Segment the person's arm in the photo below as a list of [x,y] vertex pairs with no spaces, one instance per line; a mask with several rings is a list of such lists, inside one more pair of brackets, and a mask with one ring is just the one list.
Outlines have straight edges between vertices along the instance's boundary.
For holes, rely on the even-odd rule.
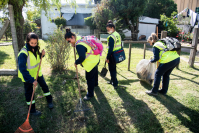
[[77,52],[79,56],[79,57],[75,62],[76,65],[80,64],[85,60],[86,56],[87,48],[82,45],[77,45],[76,48]]
[[27,65],[26,67],[27,59],[27,55],[25,53],[21,53],[18,58],[18,62],[19,70],[22,74],[25,81],[25,82],[32,83],[35,81],[33,77],[30,75],[29,71],[27,71]]
[[154,57],[151,61],[151,63],[153,63],[159,60],[159,56],[160,50],[158,48],[154,47],[153,48]]
[[109,49],[108,50],[107,59],[109,60],[114,48],[114,40],[111,36],[109,39],[109,44],[108,45]]

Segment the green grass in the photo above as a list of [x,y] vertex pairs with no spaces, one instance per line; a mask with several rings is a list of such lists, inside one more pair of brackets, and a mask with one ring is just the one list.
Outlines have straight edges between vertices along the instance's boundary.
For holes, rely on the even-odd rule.
[[7,38],[4,38],[0,40],[0,43],[7,43],[12,42],[12,38],[8,38],[7,42],[6,39]]
[[[185,52],[181,52],[181,56],[189,60],[190,54],[190,53]],[[199,63],[199,57],[195,56],[195,62]]]
[[[40,133],[56,133],[83,132],[100,133],[109,132],[113,133],[124,132],[128,133],[141,132],[151,133],[174,132],[199,132],[199,67],[190,68],[185,61],[181,61],[180,69],[174,69],[170,77],[170,81],[168,95],[166,96],[159,95],[156,97],[149,96],[145,94],[145,90],[149,90],[153,87],[138,80],[136,73],[136,66],[143,57],[143,44],[134,44],[132,47],[131,64],[130,71],[127,71],[128,57],[128,43],[125,46],[126,55],[127,59],[123,62],[117,65],[118,78],[119,84],[125,86],[116,90],[110,85],[106,84],[106,81],[110,79],[109,71],[105,79],[99,76],[99,88],[95,88],[95,97],[86,103],[92,109],[88,112],[72,114],[78,101],[78,88],[77,81],[72,79],[75,75],[74,60],[73,53],[72,53],[68,62],[68,67],[65,71],[59,72],[52,72],[50,65],[46,59],[49,55],[46,55],[42,63],[43,73],[46,81],[49,87],[53,97],[55,108],[50,111],[46,106],[46,102],[45,98],[40,99],[36,97],[36,108],[43,113],[41,117],[30,116],[30,123],[35,132]],[[23,84],[20,79],[15,76],[0,76],[0,132],[13,132],[25,121],[27,113],[27,108],[25,100]],[[11,68],[14,69],[12,53],[13,52],[12,47],[7,46],[3,49],[0,49],[0,52],[3,53],[0,69],[6,66],[5,64]],[[87,86],[85,76],[84,78],[85,72],[82,67],[78,66],[81,88],[86,88]],[[99,67],[99,73],[103,66],[106,55],[103,53]],[[37,87],[35,97],[42,95],[41,87]],[[149,59],[153,54],[152,52],[147,50],[146,53],[146,59]],[[40,41],[41,48],[43,48],[47,45],[45,41]],[[81,92],[82,97],[86,95],[86,92]],[[64,80],[66,80],[66,84],[62,84]]]

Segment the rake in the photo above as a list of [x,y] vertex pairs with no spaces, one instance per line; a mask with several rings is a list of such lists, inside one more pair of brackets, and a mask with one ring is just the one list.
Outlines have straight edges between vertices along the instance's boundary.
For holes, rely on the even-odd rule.
[[[78,73],[78,69],[76,65],[76,72],[78,85],[79,93],[79,98],[80,98],[77,105],[76,106],[76,110],[75,108],[74,112],[89,111],[91,109],[88,107],[87,106],[82,100],[81,96],[81,92],[80,87]],[[73,54],[76,56],[75,53]],[[75,48],[74,51],[75,52]],[[75,57],[75,58],[76,58],[77,57]]]
[[[35,90],[36,86],[34,86],[33,89],[33,91],[30,104],[28,112],[27,118],[23,124],[14,132],[16,133],[34,133],[34,131],[29,122],[30,110],[31,110],[32,102]],[[40,68],[42,60],[42,55],[41,57],[39,67],[37,72],[36,81],[37,81]]]

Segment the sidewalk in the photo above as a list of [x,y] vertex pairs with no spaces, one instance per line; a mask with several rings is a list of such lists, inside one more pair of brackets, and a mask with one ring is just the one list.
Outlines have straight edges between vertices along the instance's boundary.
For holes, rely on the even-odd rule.
[[10,43],[0,43],[0,46],[5,46],[12,45],[12,42],[8,42]]

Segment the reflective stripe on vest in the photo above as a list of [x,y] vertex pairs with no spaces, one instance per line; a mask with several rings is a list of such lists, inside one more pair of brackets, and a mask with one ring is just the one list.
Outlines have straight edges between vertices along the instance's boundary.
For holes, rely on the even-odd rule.
[[[30,105],[31,102],[27,102],[27,105]],[[32,103],[33,105],[35,102],[35,100],[33,100]]]
[[39,63],[33,66],[31,66],[29,53],[28,52],[26,48],[24,48],[20,49],[24,51],[28,54],[27,61],[27,69],[31,69],[36,68],[39,64]]
[[[22,53],[26,54],[27,58],[26,65],[25,63],[26,67],[26,70],[29,72],[30,76],[34,78],[35,79],[36,79],[37,73],[39,66],[40,61],[40,57],[38,53],[36,53],[37,59],[35,56],[32,52],[27,50],[26,47],[26,46],[23,48],[22,48],[18,55],[19,57],[21,53]],[[22,74],[18,68],[18,77],[23,81],[21,82],[25,82],[24,78]],[[40,66],[39,75],[37,76],[41,77],[42,75],[41,67]]]
[[[107,41],[109,44],[109,38],[112,37],[115,42],[114,43],[113,51],[119,50],[121,47],[121,37],[118,32],[114,31],[116,32],[113,32],[109,37],[108,35]],[[107,48],[107,52],[108,52],[109,46],[107,43],[108,47]],[[118,37],[119,38],[116,37],[117,35]]]
[[49,92],[47,93],[42,94],[45,96],[48,96],[52,94]]

